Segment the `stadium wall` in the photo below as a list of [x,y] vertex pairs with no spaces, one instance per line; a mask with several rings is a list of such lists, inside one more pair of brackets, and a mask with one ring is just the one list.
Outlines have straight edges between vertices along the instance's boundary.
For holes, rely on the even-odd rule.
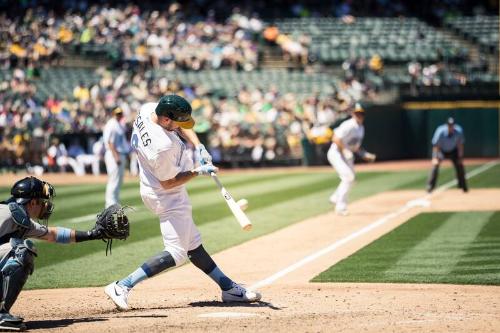
[[404,103],[400,105],[378,106],[372,106],[368,107],[365,125],[366,129],[365,146],[367,150],[376,152],[380,160],[420,158],[431,158],[431,139],[436,127],[445,122],[447,118],[451,116],[463,127],[466,138],[465,153],[466,157],[493,157],[500,156],[500,128],[499,103],[495,101],[490,102],[478,101],[462,102],[418,102]]

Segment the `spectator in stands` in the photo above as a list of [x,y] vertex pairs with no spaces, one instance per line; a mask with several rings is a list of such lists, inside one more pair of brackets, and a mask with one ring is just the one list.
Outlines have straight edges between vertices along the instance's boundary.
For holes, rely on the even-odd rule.
[[67,172],[67,167],[70,166],[73,172],[78,176],[85,175],[74,158],[69,156],[65,145],[58,138],[54,137],[51,141],[51,145],[49,147],[47,151],[46,162],[45,161],[46,166],[49,170],[53,170],[61,172]]
[[263,29],[263,36],[264,40],[268,43],[268,45],[272,46],[276,45],[276,41],[279,35],[280,34],[279,29],[276,25],[270,25]]
[[68,155],[76,160],[78,167],[78,174],[85,174],[86,167],[89,166],[91,167],[93,175],[97,176],[100,173],[99,168],[99,158],[92,154],[87,154],[81,144],[79,139],[73,139],[70,144],[68,148]]

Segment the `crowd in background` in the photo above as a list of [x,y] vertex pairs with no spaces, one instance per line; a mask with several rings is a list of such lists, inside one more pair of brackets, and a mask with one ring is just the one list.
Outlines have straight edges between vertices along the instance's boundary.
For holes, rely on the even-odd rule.
[[180,5],[174,2],[165,11],[151,10],[143,10],[137,5],[129,4],[112,7],[101,5],[90,6],[84,13],[68,11],[58,15],[53,11],[43,7],[29,8],[21,17],[11,18],[5,12],[0,15],[0,65],[5,68],[15,67],[19,64],[26,66],[49,64],[56,64],[62,53],[72,50],[78,51],[87,45],[91,45],[108,49],[113,54],[119,64],[130,66],[142,65],[155,68],[163,67],[197,70],[209,68],[231,67],[237,69],[251,70],[256,67],[258,59],[256,40],[263,27],[263,22],[256,16],[248,16],[239,12],[237,6],[224,22],[217,22],[210,11],[205,18],[193,17],[187,18]]
[[[274,87],[250,89],[244,87],[234,96],[214,96],[201,85],[185,85],[178,81],[162,77],[154,80],[141,71],[136,72],[124,70],[115,75],[111,71],[101,68],[97,70],[100,79],[93,85],[78,84],[73,90],[73,96],[64,98],[53,94],[41,102],[35,96],[36,88],[21,70],[16,70],[13,78],[0,83],[0,127],[2,163],[6,166],[40,165],[47,169],[72,170],[81,175],[80,169],[90,168],[91,162],[87,155],[100,155],[103,151],[96,147],[103,127],[110,115],[110,110],[118,106],[124,110],[125,121],[130,125],[142,103],[158,100],[162,95],[173,93],[182,95],[192,103],[193,115],[197,122],[195,129],[214,155],[214,160],[218,162],[232,162],[247,161],[254,163],[294,158],[300,159],[302,152],[301,140],[305,137],[321,142],[329,133],[329,126],[337,120],[346,116],[349,110],[364,94],[364,86],[352,78],[341,83],[332,95],[324,96],[315,95],[303,96],[280,92]],[[68,145],[79,146],[72,149]]]
[[[346,59],[341,66],[344,78],[333,89],[334,93],[327,95],[299,95],[283,92],[272,86],[250,89],[244,87],[234,96],[215,96],[200,83],[190,86],[166,76],[155,80],[145,69],[176,69],[197,70],[227,67],[237,70],[251,71],[259,67],[259,42],[279,47],[285,60],[305,67],[312,60],[309,48],[311,40],[307,34],[285,35],[274,26],[265,26],[264,17],[289,14],[293,16],[345,16],[362,14],[362,8],[353,1],[333,1],[326,7],[322,1],[296,2],[278,1],[267,6],[260,2],[229,6],[223,1],[168,2],[155,9],[155,3],[145,0],[139,5],[133,2],[112,5],[90,0],[67,0],[44,7],[45,1],[21,1],[11,6],[0,0],[0,42],[0,69],[10,73],[0,78],[0,169],[35,168],[32,170],[71,171],[79,175],[89,173],[98,174],[102,168],[103,144],[99,137],[112,109],[118,106],[123,109],[128,127],[142,103],[157,100],[164,94],[175,93],[184,96],[192,103],[194,117],[197,122],[195,129],[212,153],[215,162],[262,164],[283,159],[303,159],[305,146],[311,143],[318,145],[329,144],[332,127],[347,116],[355,103],[361,100],[374,99],[383,87],[384,62],[380,56]],[[83,82],[74,87],[72,96],[51,95],[42,100],[38,99],[36,82],[42,66],[59,66],[68,50],[79,51],[86,45],[97,45],[114,49],[119,71],[97,68],[98,82],[88,85]],[[414,85],[464,84],[466,77],[461,70],[452,70],[442,63],[426,64],[411,62],[408,66],[408,73]],[[374,13],[404,14],[414,5],[410,2],[364,1],[364,8],[372,8]],[[464,3],[451,1],[432,8],[432,17],[450,16]],[[480,12],[486,5],[478,4],[469,10]]]

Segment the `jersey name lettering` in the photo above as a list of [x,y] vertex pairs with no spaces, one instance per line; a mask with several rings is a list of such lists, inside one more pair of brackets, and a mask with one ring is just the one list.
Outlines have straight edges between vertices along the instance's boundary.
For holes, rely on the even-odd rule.
[[144,122],[141,117],[142,116],[138,115],[134,123],[134,124],[137,128],[140,134],[141,139],[143,146],[147,146],[152,142],[147,131],[143,131],[145,130]]

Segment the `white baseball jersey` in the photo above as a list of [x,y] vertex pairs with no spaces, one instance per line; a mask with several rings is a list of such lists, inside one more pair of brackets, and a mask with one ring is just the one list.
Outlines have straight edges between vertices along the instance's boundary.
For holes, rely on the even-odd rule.
[[140,169],[140,189],[143,200],[148,207],[158,215],[163,215],[166,213],[179,212],[191,213],[191,207],[185,186],[181,185],[171,189],[164,189],[160,182],[174,178],[179,172],[191,170],[193,167],[193,162],[189,154],[186,153],[186,146],[175,132],[166,130],[152,121],[151,117],[158,103],[147,103],[142,106],[136,119],[133,125],[133,131],[131,141],[132,147],[136,150]]
[[123,125],[119,123],[117,119],[113,117],[107,122],[103,130],[103,139],[106,149],[109,150],[109,142],[111,141],[115,147],[118,153],[126,154],[129,153],[129,146],[127,142],[126,136],[125,129]]
[[334,129],[334,135],[340,139],[346,148],[353,152],[357,151],[360,147],[364,136],[364,126],[358,123],[354,117],[353,117],[341,123],[338,127]]

